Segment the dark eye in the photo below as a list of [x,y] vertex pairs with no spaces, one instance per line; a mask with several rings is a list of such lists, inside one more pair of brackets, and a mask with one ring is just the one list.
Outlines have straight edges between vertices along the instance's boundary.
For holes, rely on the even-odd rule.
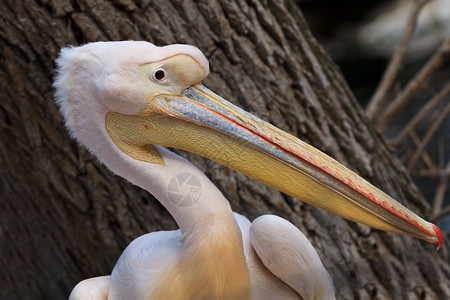
[[159,81],[165,78],[165,74],[164,70],[158,69],[154,74],[154,79],[158,81]]

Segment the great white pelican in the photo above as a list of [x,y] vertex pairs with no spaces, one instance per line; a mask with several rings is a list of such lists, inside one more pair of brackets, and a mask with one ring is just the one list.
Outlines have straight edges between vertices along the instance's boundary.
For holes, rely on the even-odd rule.
[[[404,234],[442,245],[442,233],[436,226],[422,219],[386,194],[328,156],[308,144],[235,106],[209,90],[200,83],[209,73],[208,61],[199,49],[188,45],[173,45],[158,47],[146,42],[126,41],[122,42],[97,42],[78,47],[63,48],[57,61],[57,73],[54,85],[56,100],[70,133],[114,173],[147,190],[167,208],[179,226],[180,230],[149,233],[138,238],[130,244],[119,259],[111,275],[85,280],[78,284],[72,292],[72,299],[334,299],[333,283],[312,246],[296,227],[284,219],[270,215],[262,216],[251,222],[247,218],[233,213],[227,200],[199,169],[183,158],[169,151],[165,147],[179,148],[208,158],[308,203],[353,221],[383,230]],[[197,186],[202,188],[195,201],[187,203],[178,201],[167,190],[174,178],[185,178],[195,176]]]

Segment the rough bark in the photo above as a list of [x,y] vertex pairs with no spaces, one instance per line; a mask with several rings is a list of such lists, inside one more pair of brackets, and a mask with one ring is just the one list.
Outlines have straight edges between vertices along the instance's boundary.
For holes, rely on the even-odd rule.
[[[100,40],[146,40],[159,45],[174,43],[194,44],[204,52],[210,61],[211,73],[204,84],[233,102],[310,143],[334,157],[423,216],[429,216],[429,209],[403,168],[365,116],[336,66],[311,35],[298,7],[290,0],[281,1],[221,0],[212,1],[86,0],[36,0],[24,1],[2,0],[0,4],[0,238],[0,299],[65,299],[78,281],[86,278],[110,273],[118,257],[129,242],[145,232],[177,228],[166,210],[149,194],[114,176],[68,136],[52,99],[52,84],[54,61],[61,47]],[[333,278],[339,299],[450,299],[449,242],[437,254],[433,245],[407,237],[378,231],[347,221],[294,199],[198,156],[182,153],[210,177],[230,201],[234,210],[252,219],[262,214],[273,213],[289,219],[309,237]]]

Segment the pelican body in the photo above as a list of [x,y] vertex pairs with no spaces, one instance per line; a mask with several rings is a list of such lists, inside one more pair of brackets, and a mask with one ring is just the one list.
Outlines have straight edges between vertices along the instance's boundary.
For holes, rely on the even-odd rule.
[[[134,240],[121,255],[111,275],[82,281],[72,290],[71,299],[334,299],[334,289],[332,281],[312,245],[296,227],[284,219],[271,215],[262,216],[251,222],[243,216],[233,213],[227,200],[201,171],[185,159],[169,151],[165,147],[179,148],[206,157],[306,202],[348,219],[380,229],[408,235],[442,245],[442,233],[435,225],[427,222],[363,179],[334,160],[308,144],[240,109],[206,88],[200,83],[209,73],[208,61],[201,51],[190,45],[172,45],[158,47],[146,42],[125,41],[121,42],[100,42],[62,49],[57,62],[57,75],[54,83],[56,100],[70,133],[114,173],[147,190],[167,208],[179,226],[180,230],[148,233]],[[195,186],[190,197],[184,198],[169,189],[175,183]]]

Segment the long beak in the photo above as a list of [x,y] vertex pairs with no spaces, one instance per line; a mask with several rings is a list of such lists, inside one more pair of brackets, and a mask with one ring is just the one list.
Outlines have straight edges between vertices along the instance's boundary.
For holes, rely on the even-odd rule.
[[107,114],[106,123],[109,134],[121,149],[136,147],[142,152],[150,145],[157,145],[182,149],[205,157],[235,170],[303,201],[350,220],[383,230],[409,235],[438,245],[438,250],[443,242],[443,235],[437,226],[424,220],[371,184],[330,157],[310,145],[237,107],[220,97],[201,85],[195,85],[179,95],[159,95],[152,99],[147,108],[137,115],[132,116],[111,112]]

